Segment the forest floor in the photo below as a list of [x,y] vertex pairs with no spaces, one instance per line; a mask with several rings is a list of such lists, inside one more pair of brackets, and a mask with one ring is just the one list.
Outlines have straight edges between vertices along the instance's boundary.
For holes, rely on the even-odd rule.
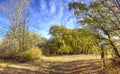
[[[102,66],[103,64],[101,59],[100,61],[100,56],[92,55],[74,55],[70,56],[70,55],[68,56],[50,56],[52,57],[41,56],[41,59],[39,60],[33,61],[35,62],[24,63],[20,63],[6,62],[1,60],[0,63],[0,74],[109,74],[103,70],[103,66]],[[119,70],[116,74],[120,74]]]

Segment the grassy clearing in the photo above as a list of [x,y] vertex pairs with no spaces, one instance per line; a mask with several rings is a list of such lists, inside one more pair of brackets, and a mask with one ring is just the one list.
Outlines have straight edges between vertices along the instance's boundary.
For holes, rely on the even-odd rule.
[[[82,60],[91,60],[100,59],[101,58],[100,55],[91,54],[89,55],[71,55],[57,56],[47,56],[49,57],[45,56],[43,56],[42,55],[41,60],[55,62],[68,62]],[[105,57],[109,58],[112,56],[108,55]]]
[[51,57],[47,56],[49,57],[45,56],[43,56],[42,55],[41,60],[55,62],[68,62],[72,61],[85,60],[98,59],[100,59],[100,55],[95,56],[97,55],[70,55],[72,56],[68,55],[63,55],[65,56],[49,56]]
[[42,55],[41,60],[36,60],[35,62],[23,63],[24,64],[17,63],[7,62],[1,61],[0,64],[0,73],[5,74],[81,74],[79,73],[84,74],[92,74],[96,73],[95,74],[99,73],[101,74],[103,71],[103,67],[101,66],[102,64],[102,60],[100,60],[100,56],[90,55],[74,55],[70,56],[53,56],[49,57],[43,56]]

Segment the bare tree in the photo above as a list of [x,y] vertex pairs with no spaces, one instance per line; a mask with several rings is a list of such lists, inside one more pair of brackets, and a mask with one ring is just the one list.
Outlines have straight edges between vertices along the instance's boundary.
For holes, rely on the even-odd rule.
[[6,40],[8,45],[10,44],[14,47],[11,48],[14,50],[18,49],[23,50],[25,46],[25,38],[28,31],[27,29],[28,25],[27,27],[28,19],[27,21],[28,13],[28,8],[31,1],[29,0],[7,0],[7,1],[2,4],[1,3],[0,10],[8,19],[10,23],[9,29],[9,33],[7,33],[7,36],[9,36],[8,40]]

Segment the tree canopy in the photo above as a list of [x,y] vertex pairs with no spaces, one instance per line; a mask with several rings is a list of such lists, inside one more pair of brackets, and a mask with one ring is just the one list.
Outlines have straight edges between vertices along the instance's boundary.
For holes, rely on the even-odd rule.
[[95,53],[99,48],[96,43],[94,39],[94,37],[91,32],[91,31],[86,28],[76,29],[69,29],[63,26],[61,26],[55,25],[50,28],[50,33],[52,37],[47,43],[46,46],[47,48],[43,50],[48,50],[48,53],[53,54],[86,54]]
[[90,29],[94,34],[94,35],[98,35],[100,37],[97,37],[97,39],[101,39],[101,35],[102,36],[102,40],[105,42],[107,43],[105,44],[110,44],[113,48],[114,54],[118,57],[120,57],[118,50],[118,49],[115,44],[115,38],[118,37],[119,37],[119,33],[120,25],[119,27],[120,21],[120,13],[119,15],[120,11],[117,8],[115,4],[116,3],[114,3],[110,1],[108,1],[110,2],[106,1],[100,0],[102,1],[96,2],[98,1],[92,2],[88,5],[82,3],[76,2],[70,3],[69,5],[69,9],[74,11],[74,13],[76,16],[78,20],[78,24],[79,23],[82,25],[84,25]]

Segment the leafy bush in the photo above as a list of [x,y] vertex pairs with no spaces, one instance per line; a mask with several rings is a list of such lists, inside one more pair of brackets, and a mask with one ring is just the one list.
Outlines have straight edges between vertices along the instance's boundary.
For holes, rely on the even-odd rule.
[[14,51],[8,51],[8,49],[3,51],[0,51],[1,55],[0,53],[0,58],[5,60],[9,60],[16,61],[22,63],[30,61],[33,61],[40,57],[41,53],[41,50],[37,47],[32,47],[32,48],[21,52],[17,51],[16,52]]
[[[1,59],[10,60],[21,62],[23,62],[32,61],[36,59],[37,57],[41,52],[39,48],[37,46],[40,42],[41,44],[42,38],[40,36],[33,32],[31,32],[25,31],[25,36],[20,38],[19,35],[17,35],[14,37],[13,36],[10,32],[10,34],[6,34],[4,39],[3,40],[2,44],[0,46],[0,54],[1,52],[0,57]],[[13,38],[11,38],[12,36]]]
[[58,51],[59,53],[64,54],[68,54],[73,51],[72,50],[70,47],[71,46],[69,46],[64,45],[60,47]]
[[33,61],[39,58],[41,54],[41,52],[39,48],[38,47],[34,47],[32,48],[21,53],[19,53],[18,57],[20,58],[16,59],[20,62]]

